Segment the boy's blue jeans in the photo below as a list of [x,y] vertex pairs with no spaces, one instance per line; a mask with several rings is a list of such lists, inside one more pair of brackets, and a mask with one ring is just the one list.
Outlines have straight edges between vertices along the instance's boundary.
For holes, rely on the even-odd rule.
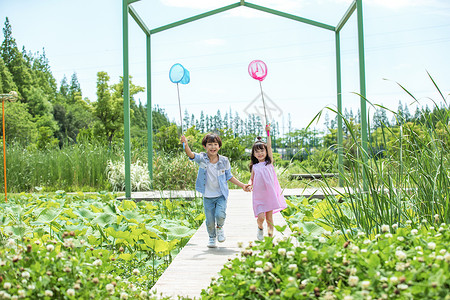
[[225,224],[227,201],[223,195],[220,196],[213,198],[208,198],[204,197],[203,200],[205,216],[206,220],[205,221],[207,229],[208,234],[210,238],[216,238],[216,227],[221,227]]

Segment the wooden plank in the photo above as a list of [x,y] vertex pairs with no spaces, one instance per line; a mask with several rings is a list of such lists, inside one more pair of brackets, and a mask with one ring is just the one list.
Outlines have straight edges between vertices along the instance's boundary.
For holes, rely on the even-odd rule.
[[[212,277],[218,277],[218,273],[226,262],[240,254],[243,249],[238,247],[238,243],[242,243],[245,247],[251,241],[256,240],[256,219],[253,214],[251,193],[246,193],[241,190],[230,190],[230,194],[227,205],[227,216],[224,228],[227,239],[224,243],[218,243],[218,248],[212,249],[206,247],[208,236],[205,224],[202,224],[198,230],[166,270],[153,287],[151,292],[156,292],[158,295],[175,297],[182,296],[191,298],[200,296],[201,291],[209,286]],[[274,214],[274,224],[282,226],[286,224],[285,220],[280,213]],[[274,237],[282,237],[281,233],[276,232]],[[292,233],[288,229],[283,233],[288,235]]]

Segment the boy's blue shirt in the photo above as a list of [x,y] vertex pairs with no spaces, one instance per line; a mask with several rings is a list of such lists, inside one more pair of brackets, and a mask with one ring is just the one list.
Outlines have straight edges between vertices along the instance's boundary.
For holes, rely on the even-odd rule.
[[[229,194],[229,191],[227,181],[233,177],[231,173],[231,167],[228,158],[219,154],[219,160],[217,163],[217,169],[219,173],[218,179],[220,190],[223,196],[227,199]],[[198,192],[204,194],[205,190],[206,181],[207,175],[206,166],[210,163],[209,158],[206,153],[203,152],[198,154],[194,152],[194,158],[188,158],[198,164],[199,168],[196,181],[196,185],[195,187]]]

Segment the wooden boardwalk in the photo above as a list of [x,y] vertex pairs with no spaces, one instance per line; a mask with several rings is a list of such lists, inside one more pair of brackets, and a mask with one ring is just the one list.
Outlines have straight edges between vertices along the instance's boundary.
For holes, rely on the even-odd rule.
[[[238,247],[238,243],[243,243],[244,247],[251,241],[255,241],[257,227],[255,218],[253,214],[251,193],[247,193],[241,190],[230,190],[230,194],[227,205],[227,216],[224,228],[227,240],[222,243],[217,243],[218,248],[206,248],[208,237],[205,224],[202,224],[198,230],[183,249],[176,257],[156,283],[152,290],[163,296],[171,296],[175,299],[179,296],[199,299],[201,291],[209,286],[212,277],[218,277],[218,273],[229,258],[235,258],[243,249]],[[274,224],[281,225],[287,224],[280,213],[274,215]],[[281,233],[275,232],[275,237],[281,237]],[[284,234],[289,234],[291,233],[287,228]]]

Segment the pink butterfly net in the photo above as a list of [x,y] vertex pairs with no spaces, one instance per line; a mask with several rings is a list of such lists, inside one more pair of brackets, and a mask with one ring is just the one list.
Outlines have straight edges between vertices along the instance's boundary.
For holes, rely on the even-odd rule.
[[263,81],[267,74],[267,67],[265,63],[263,61],[259,60],[255,60],[251,62],[248,67],[248,71],[251,77],[257,80],[262,81]]

